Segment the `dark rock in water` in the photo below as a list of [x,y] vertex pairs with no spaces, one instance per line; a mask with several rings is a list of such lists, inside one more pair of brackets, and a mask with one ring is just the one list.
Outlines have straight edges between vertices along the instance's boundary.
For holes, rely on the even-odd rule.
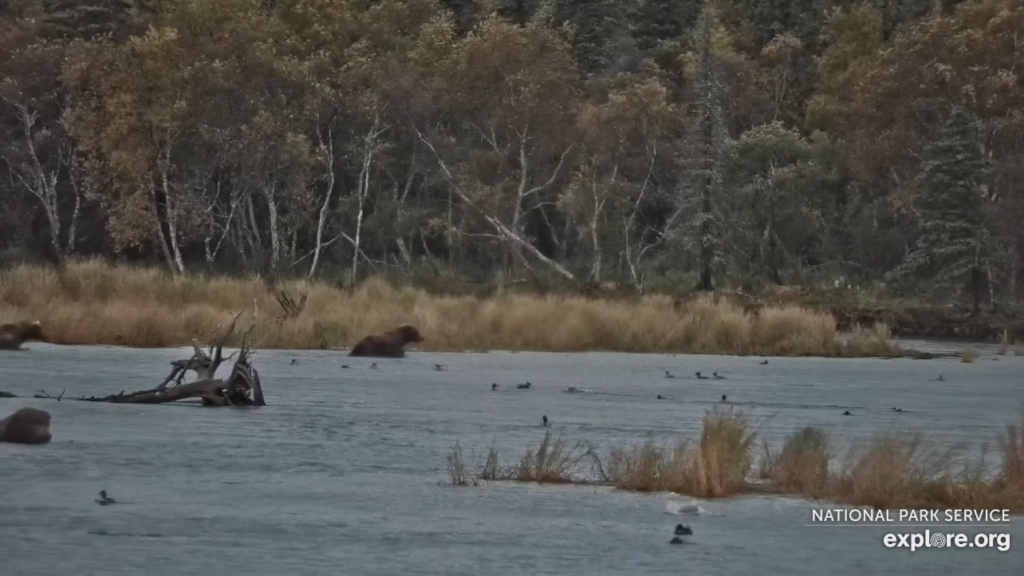
[[677,524],[674,531],[674,535],[692,535],[693,533],[692,529],[688,527],[681,524]]
[[14,398],[17,396],[12,393],[4,391],[0,391],[0,398]]
[[670,544],[684,544],[683,540],[676,536],[670,541]]
[[848,411],[844,411],[842,415],[847,416],[851,416],[852,414],[847,410]]

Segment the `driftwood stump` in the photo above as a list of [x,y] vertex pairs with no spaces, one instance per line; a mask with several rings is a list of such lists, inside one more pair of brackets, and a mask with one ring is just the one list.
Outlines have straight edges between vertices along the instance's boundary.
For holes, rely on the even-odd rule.
[[[118,394],[100,397],[82,397],[77,400],[96,402],[150,404],[168,403],[193,398],[200,398],[205,406],[266,406],[258,371],[249,363],[253,353],[248,343],[248,338],[255,324],[241,336],[241,345],[237,353],[227,357],[223,356],[223,347],[234,333],[240,313],[233,317],[230,325],[216,336],[205,351],[198,339],[192,338],[193,355],[190,359],[173,361],[171,373],[158,385],[151,389],[127,393],[123,391]],[[221,364],[238,354],[229,377],[218,380],[215,375]],[[196,381],[184,383],[185,374],[190,371],[195,372],[197,376]],[[35,398],[51,398],[44,391]]]

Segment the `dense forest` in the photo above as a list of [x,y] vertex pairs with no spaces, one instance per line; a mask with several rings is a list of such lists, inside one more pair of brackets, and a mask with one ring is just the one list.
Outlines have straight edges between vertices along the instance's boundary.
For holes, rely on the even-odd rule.
[[0,259],[61,261],[86,255],[165,266],[178,273],[210,270],[356,278],[386,270],[452,270],[468,276],[531,268],[589,284],[611,281],[640,288],[660,277],[701,289],[782,284],[879,286],[942,298],[970,296],[979,304],[1019,299],[1024,234],[1024,0],[707,0],[0,0]]

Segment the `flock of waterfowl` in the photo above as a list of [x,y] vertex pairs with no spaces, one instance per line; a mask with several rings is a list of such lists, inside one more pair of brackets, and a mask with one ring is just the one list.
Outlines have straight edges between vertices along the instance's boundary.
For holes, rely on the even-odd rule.
[[[378,336],[368,336],[356,344],[350,351],[350,356],[394,358],[404,357],[406,345],[423,341],[423,337],[415,327],[407,324]],[[22,323],[0,325],[0,349],[17,350],[27,340],[47,341],[39,322],[20,322]],[[15,441],[25,441],[14,434],[15,416],[21,416],[24,421],[27,411],[32,411],[31,416],[36,417],[36,412],[43,414],[30,423],[39,434],[39,441],[26,443],[44,443],[49,441],[49,413],[28,408],[21,410],[10,417],[0,421],[0,440]],[[681,537],[694,534],[691,528],[677,524],[670,544],[683,544]],[[711,376],[707,376],[698,371],[693,375],[700,380],[726,380],[725,376],[713,371]],[[99,505],[107,506],[117,502],[104,491],[100,491],[100,498],[95,500]],[[533,388],[532,382],[516,384],[516,389],[529,390]],[[544,414],[541,420],[542,427],[549,427],[552,421]],[[578,387],[568,386],[565,391],[571,393],[576,393],[581,391]],[[434,370],[439,371],[447,370],[446,365],[434,364]],[[673,379],[677,377],[669,370],[665,370],[665,378]],[[908,411],[894,406],[891,411],[900,413]],[[496,391],[499,387],[499,383],[491,383],[491,390]],[[372,362],[369,369],[379,369],[378,363]],[[299,364],[299,359],[291,359],[290,364],[295,365]],[[728,396],[722,393],[721,401],[726,403]],[[665,396],[658,394],[656,399],[669,400]],[[766,366],[770,361],[765,359],[758,363]],[[850,411],[846,410],[841,415],[852,416]],[[8,437],[3,437],[6,423]],[[941,374],[936,380],[945,381]],[[17,426],[28,428],[28,424]],[[341,368],[350,368],[347,364]]]

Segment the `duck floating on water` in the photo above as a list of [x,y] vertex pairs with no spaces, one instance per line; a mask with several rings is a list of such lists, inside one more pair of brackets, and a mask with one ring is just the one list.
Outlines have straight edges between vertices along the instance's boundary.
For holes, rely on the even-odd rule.
[[660,400],[667,399],[667,398],[659,394],[656,398]]
[[670,540],[670,544],[682,544],[684,543],[682,539],[680,539],[677,535]]
[[499,386],[495,383],[492,383],[491,388],[492,391],[496,391],[498,387]]
[[844,411],[842,415],[847,416],[851,416],[852,414],[847,410],[845,411]]
[[935,380],[940,381],[945,381],[942,375],[938,375],[940,376]]
[[669,370],[665,370],[665,378],[670,379],[675,378],[675,377]]
[[441,364],[435,364],[435,370],[438,371],[444,371],[446,368],[447,367]]
[[710,378],[701,374],[699,371],[695,373],[697,379],[710,379]]
[[543,427],[548,427],[549,425],[549,420],[547,416],[543,414],[542,419],[542,423]]
[[727,396],[726,394],[722,394],[721,399],[722,402],[726,402],[727,400]]
[[377,363],[375,362],[373,362],[370,366],[371,369],[377,369],[379,368]]
[[116,500],[107,496],[105,489],[99,493],[101,498],[94,501],[101,505],[107,505],[111,504],[116,503]]
[[893,407],[891,410],[894,412],[905,412],[907,411],[901,408]]
[[769,363],[768,359],[764,359],[763,361],[758,364],[762,365],[767,365]]
[[720,375],[716,372],[713,372],[713,375],[714,379],[725,379],[725,377]]
[[692,535],[693,533],[692,529],[689,527],[681,524],[677,524],[673,533],[678,536],[681,535]]
[[517,389],[530,389],[532,388],[532,384],[530,382],[526,382],[526,383],[517,385]]
[[292,365],[296,365],[300,362],[298,360],[293,358],[290,363]]
[[349,369],[350,367],[350,366],[346,364],[347,365],[342,365],[341,368],[344,369]]

